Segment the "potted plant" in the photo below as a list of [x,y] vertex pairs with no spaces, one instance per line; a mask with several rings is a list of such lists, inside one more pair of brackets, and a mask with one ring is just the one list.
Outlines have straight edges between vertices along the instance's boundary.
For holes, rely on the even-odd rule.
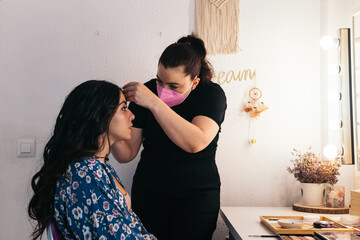
[[340,163],[340,158],[330,159],[321,158],[312,152],[310,147],[305,153],[303,153],[295,149],[294,148],[292,154],[295,158],[291,160],[293,167],[288,167],[287,169],[289,173],[293,174],[296,179],[301,183],[302,199],[302,204],[307,205],[323,205],[324,203],[323,199],[324,187],[326,183],[332,185],[337,183],[338,179]]

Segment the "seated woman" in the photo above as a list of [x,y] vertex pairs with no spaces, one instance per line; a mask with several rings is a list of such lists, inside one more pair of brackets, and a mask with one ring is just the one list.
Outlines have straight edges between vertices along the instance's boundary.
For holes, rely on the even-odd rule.
[[129,196],[115,171],[108,162],[108,157],[112,144],[116,141],[127,140],[131,138],[133,114],[127,107],[126,99],[120,88],[114,84],[104,81],[90,80],[79,85],[68,95],[57,118],[53,134],[45,147],[43,155],[44,163],[40,171],[35,174],[31,182],[34,195],[29,204],[28,213],[31,218],[38,221],[31,238],[35,239],[41,237],[45,229],[51,222],[55,223],[61,239],[157,239],[152,234],[148,233],[137,216],[131,209]]

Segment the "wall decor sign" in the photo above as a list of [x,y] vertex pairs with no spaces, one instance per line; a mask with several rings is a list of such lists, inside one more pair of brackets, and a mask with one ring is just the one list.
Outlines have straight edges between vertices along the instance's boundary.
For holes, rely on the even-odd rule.
[[244,70],[237,70],[239,71],[230,70],[226,72],[225,71],[221,71],[215,72],[215,74],[213,80],[215,82],[221,85],[225,83],[228,84],[234,81],[252,80],[256,80],[256,70],[248,69]]
[[197,34],[203,39],[209,55],[222,54],[229,54],[237,52],[241,50],[238,46],[239,26],[239,0],[196,0],[196,7]]

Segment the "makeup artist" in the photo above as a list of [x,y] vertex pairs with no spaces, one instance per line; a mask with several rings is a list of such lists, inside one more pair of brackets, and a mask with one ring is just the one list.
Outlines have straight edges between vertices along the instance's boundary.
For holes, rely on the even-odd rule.
[[202,40],[193,35],[189,35],[179,39],[176,43],[169,45],[164,51],[159,59],[157,77],[143,84],[138,82],[130,82],[123,87],[127,100],[132,102],[129,107],[136,117],[133,123],[134,127],[131,140],[116,142],[112,148],[113,155],[121,163],[130,161],[135,158],[142,143],[143,148],[133,181],[132,192],[132,207],[134,211],[142,220],[144,226],[161,240],[191,239],[202,240],[210,240],[215,229],[220,205],[220,180],[215,160],[218,139],[226,108],[226,97],[221,87],[211,81],[213,74],[213,69],[206,59],[206,49]]

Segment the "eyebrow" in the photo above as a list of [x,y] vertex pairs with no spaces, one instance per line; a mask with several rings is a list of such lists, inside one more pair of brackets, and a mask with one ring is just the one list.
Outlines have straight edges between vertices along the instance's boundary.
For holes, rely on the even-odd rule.
[[126,106],[127,104],[127,102],[125,101],[123,101],[118,104],[120,105],[124,103]]
[[[173,85],[181,85],[179,83],[175,82],[170,82],[166,84]],[[158,80],[158,81],[163,82],[157,74],[156,76]]]

